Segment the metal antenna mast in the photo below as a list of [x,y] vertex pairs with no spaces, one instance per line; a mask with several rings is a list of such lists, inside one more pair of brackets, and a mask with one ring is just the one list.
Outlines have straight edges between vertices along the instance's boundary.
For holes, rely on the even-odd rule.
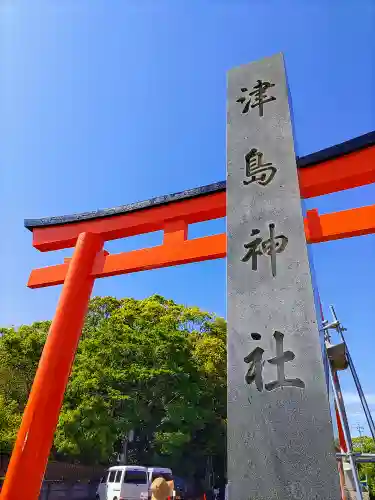
[[334,307],[331,304],[330,308],[334,321],[330,324],[335,326],[336,330],[340,337],[345,347],[347,360],[358,392],[359,396],[366,418],[373,439],[375,442],[375,425],[364,393],[360,382],[352,359],[343,332],[347,330],[342,326],[337,317]]
[[[343,464],[349,462],[352,473],[353,486],[356,491],[357,499],[363,499],[363,492],[358,475],[357,464],[362,462],[375,462],[375,454],[367,453],[363,453],[363,449],[358,453],[354,452],[343,399],[337,372],[344,370],[349,367],[357,390],[372,437],[375,442],[375,425],[352,359],[344,336],[345,329],[341,324],[337,317],[334,307],[330,305],[333,320],[330,324],[327,319],[322,323],[323,327],[325,344],[325,354],[328,359],[329,378],[332,386],[335,401],[342,427],[346,450],[337,454],[337,458],[342,460]],[[341,342],[333,345],[330,330],[335,330],[339,335]],[[358,425],[358,432],[361,434],[363,427]]]

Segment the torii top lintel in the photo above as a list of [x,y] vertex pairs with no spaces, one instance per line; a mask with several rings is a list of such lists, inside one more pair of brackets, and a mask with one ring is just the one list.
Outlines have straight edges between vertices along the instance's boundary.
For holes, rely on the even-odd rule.
[[[188,240],[188,224],[226,217],[226,182],[221,182],[186,191],[120,207],[64,216],[25,220],[25,227],[33,232],[33,246],[42,252],[74,247],[80,233],[87,232],[97,233],[106,241],[160,230],[164,230],[164,242],[161,246],[106,256],[104,267],[94,274],[97,278],[206,260],[226,257],[226,234]],[[297,159],[301,198],[310,198],[360,186],[375,182],[375,131],[346,142]],[[305,228],[307,243],[314,243],[368,234],[375,232],[375,205],[321,215],[315,211],[309,211],[305,220]],[[33,288],[64,283],[68,265],[68,258],[64,264],[33,270],[28,285]]]
[[[302,198],[310,198],[375,182],[375,131],[374,131],[345,142],[308,155],[304,157],[296,158],[299,169],[300,185]],[[105,218],[138,211],[193,198],[199,197],[219,192],[226,191],[226,182],[220,182],[196,188],[135,203],[112,208],[62,216],[55,216],[36,219],[25,219],[25,227],[32,231],[37,228],[69,224],[101,218]]]

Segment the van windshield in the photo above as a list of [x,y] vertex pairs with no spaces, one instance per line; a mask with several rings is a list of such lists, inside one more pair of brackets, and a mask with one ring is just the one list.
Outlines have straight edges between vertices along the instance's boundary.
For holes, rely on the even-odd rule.
[[124,479],[123,483],[132,484],[147,484],[147,476],[146,471],[138,470],[127,469],[125,472]]
[[166,472],[162,472],[154,471],[152,474],[151,482],[158,478],[162,478],[166,480],[167,481],[172,481],[173,479],[173,477],[171,473]]

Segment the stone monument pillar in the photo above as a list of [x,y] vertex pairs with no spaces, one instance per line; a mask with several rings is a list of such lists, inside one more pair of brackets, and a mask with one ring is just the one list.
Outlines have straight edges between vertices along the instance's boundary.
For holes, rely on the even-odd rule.
[[334,442],[326,387],[304,228],[283,57],[279,54],[261,61],[235,68],[229,72],[227,102],[227,222],[228,244],[227,273],[228,301],[228,468],[229,500],[336,500],[340,498],[339,481],[334,453]]

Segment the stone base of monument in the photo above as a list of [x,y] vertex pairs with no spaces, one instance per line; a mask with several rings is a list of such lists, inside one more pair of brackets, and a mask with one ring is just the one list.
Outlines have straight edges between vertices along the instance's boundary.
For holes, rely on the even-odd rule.
[[[346,500],[360,500],[356,492],[354,482],[353,476],[353,472],[349,463],[344,460],[343,465],[344,479]],[[369,500],[369,493],[364,491],[362,493],[363,500]]]

